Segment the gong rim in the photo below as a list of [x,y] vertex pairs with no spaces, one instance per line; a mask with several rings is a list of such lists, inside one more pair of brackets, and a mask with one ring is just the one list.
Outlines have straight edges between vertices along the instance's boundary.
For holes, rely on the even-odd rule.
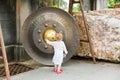
[[63,32],[63,40],[65,43],[68,50],[68,54],[66,58],[65,58],[63,62],[67,62],[73,55],[76,51],[78,47],[80,39],[79,36],[79,29],[74,20],[72,16],[66,12],[58,8],[48,7],[43,7],[45,8],[41,8],[34,12],[29,16],[28,17],[25,21],[22,28],[22,43],[25,49],[29,56],[35,60],[36,61],[42,64],[49,65],[53,65],[52,62],[53,50],[52,46],[51,46],[47,44],[46,43],[43,36],[44,36],[45,31],[48,29],[52,29],[56,31],[56,32],[61,31]]

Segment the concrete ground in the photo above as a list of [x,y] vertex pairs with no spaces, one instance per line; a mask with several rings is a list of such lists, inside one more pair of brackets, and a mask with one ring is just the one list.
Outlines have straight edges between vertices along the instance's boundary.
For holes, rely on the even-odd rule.
[[111,63],[105,62],[97,62],[97,64],[93,64],[93,62],[92,61],[76,60],[71,59],[71,60],[67,62],[67,63],[63,65],[63,73],[61,74],[57,74],[52,71],[53,69],[53,67],[45,66],[40,67],[34,70],[22,73],[11,77],[11,80],[120,80],[120,64]]

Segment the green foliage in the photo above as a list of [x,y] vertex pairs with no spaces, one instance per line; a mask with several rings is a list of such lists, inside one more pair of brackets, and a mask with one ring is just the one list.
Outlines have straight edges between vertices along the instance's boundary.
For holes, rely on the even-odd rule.
[[52,0],[52,7],[59,7],[59,0]]
[[80,4],[74,4],[73,7],[73,12],[81,11],[80,10]]
[[[62,9],[66,11],[68,11],[67,8],[68,10],[68,6],[69,4],[67,0],[52,0],[52,7],[57,7]],[[80,4],[77,3],[73,5],[73,12],[81,11],[80,10]]]
[[67,0],[54,0],[50,1],[52,2],[52,7],[55,7],[60,8],[66,11],[68,11],[68,9],[69,1]]
[[109,8],[113,8],[116,3],[120,3],[120,0],[108,0],[108,6]]
[[115,0],[115,3],[120,3],[120,0]]
[[113,8],[115,4],[115,0],[109,0],[108,2],[108,6],[109,8]]
[[66,10],[64,11],[68,11],[67,8],[68,10],[68,5],[66,1],[65,0],[61,0],[61,2],[59,4],[61,9]]

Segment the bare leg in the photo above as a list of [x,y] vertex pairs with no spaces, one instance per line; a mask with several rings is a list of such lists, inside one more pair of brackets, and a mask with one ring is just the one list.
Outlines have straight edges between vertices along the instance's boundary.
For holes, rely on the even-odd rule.
[[61,74],[62,70],[61,65],[58,65],[57,72],[60,72]]
[[57,69],[57,65],[53,65],[55,66],[53,67]]
[[61,66],[58,66],[57,71],[60,72],[61,68]]

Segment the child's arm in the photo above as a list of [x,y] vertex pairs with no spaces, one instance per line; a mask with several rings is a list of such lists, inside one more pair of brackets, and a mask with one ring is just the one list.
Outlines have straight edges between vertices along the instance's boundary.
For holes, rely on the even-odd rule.
[[52,42],[47,39],[45,39],[46,43],[53,46],[54,44],[54,42]]

